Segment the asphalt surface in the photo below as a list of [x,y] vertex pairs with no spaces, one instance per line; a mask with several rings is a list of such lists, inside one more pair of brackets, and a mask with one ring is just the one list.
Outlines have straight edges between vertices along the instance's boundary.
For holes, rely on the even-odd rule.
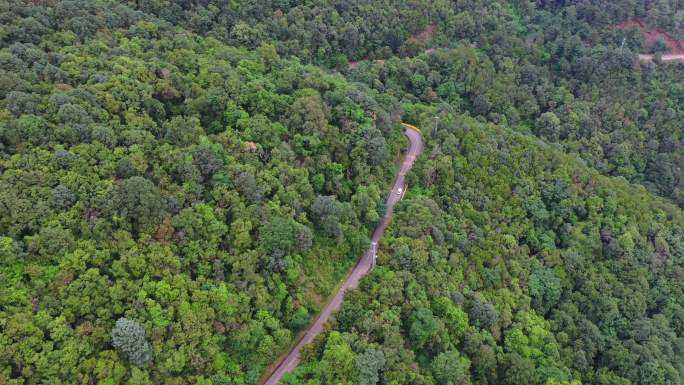
[[405,176],[410,170],[417,156],[423,151],[424,145],[421,135],[413,126],[401,123],[406,129],[405,133],[411,143],[397,175],[386,203],[385,215],[375,229],[371,238],[371,245],[368,251],[362,256],[346,279],[340,287],[331,301],[327,304],[314,323],[310,327],[296,345],[281,362],[263,385],[276,385],[283,375],[294,370],[298,365],[301,348],[312,341],[316,336],[324,330],[324,325],[332,314],[340,308],[347,289],[357,288],[361,278],[374,267],[374,257],[377,247],[377,243],[381,238],[393,215],[394,206],[402,198],[405,188]]

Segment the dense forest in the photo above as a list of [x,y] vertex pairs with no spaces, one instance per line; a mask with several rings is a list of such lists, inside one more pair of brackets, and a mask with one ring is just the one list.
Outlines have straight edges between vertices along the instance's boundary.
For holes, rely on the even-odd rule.
[[[572,156],[565,155],[535,139],[496,125],[483,123],[467,116],[445,117],[410,183],[414,186],[399,208],[389,235],[382,243],[379,264],[356,293],[348,297],[327,338],[321,338],[306,353],[306,363],[284,383],[375,384],[380,375],[385,383],[418,384],[678,384],[684,382],[684,285],[684,217],[680,209],[621,179],[604,178]],[[427,110],[421,114],[426,126],[437,111]]]
[[[351,77],[383,92],[398,91],[400,101],[408,94],[428,104],[440,101],[498,122],[504,117],[511,127],[523,122],[524,128],[551,141],[562,143],[567,151],[579,152],[591,166],[608,175],[623,176],[632,182],[644,184],[653,192],[673,199],[684,207],[684,175],[677,165],[683,163],[681,137],[684,124],[682,77],[684,73],[681,63],[670,64],[667,69],[650,65],[634,68],[634,54],[659,48],[647,46],[643,34],[636,28],[615,28],[620,21],[640,20],[650,28],[663,30],[684,41],[684,6],[680,0],[642,1],[612,1],[540,2],[445,1],[423,2],[417,1],[354,1],[320,2],[257,1],[250,3],[209,1],[205,4],[165,1],[141,4],[140,9],[200,34],[214,37],[229,44],[256,48],[263,43],[274,44],[279,53],[348,73],[349,63],[353,63]],[[381,60],[369,68],[358,68],[359,61]],[[432,51],[439,47],[452,48],[434,56]]]
[[135,0],[0,0],[0,385],[61,384],[255,385],[316,315],[347,271],[369,246],[369,235],[384,212],[385,196],[407,142],[398,123],[404,120],[421,126],[427,147],[409,177],[408,190],[379,249],[378,265],[346,299],[342,309],[303,354],[303,364],[281,382],[288,385],[454,385],[477,384],[609,385],[684,384],[684,62],[639,61],[638,53],[674,50],[666,41],[645,39],[644,29],[684,41],[684,3],[680,0],[635,1],[293,0]]

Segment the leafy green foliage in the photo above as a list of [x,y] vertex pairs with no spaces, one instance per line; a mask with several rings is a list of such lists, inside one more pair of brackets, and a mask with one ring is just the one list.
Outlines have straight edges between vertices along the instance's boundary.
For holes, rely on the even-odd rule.
[[[409,189],[380,245],[377,269],[346,297],[342,310],[303,355],[304,364],[283,382],[315,384],[676,384],[682,382],[684,220],[681,210],[653,193],[684,207],[682,65],[674,62],[636,62],[639,51],[667,49],[661,40],[648,48],[639,29],[614,26],[632,18],[683,39],[684,17],[676,0],[595,2],[407,1],[109,1],[0,2],[0,384],[74,383],[252,385],[318,311],[343,274],[368,247],[368,235],[384,213],[384,195],[406,142],[397,123],[403,119],[420,125],[428,145],[408,179]],[[117,327],[121,318],[138,320]]]
[[463,357],[456,351],[447,351],[436,356],[432,364],[432,372],[438,384],[443,385],[462,385],[470,383],[469,374],[469,369],[470,363],[467,358]]
[[359,385],[374,385],[378,383],[379,379],[379,373],[385,365],[385,360],[384,353],[381,351],[370,349],[365,352],[358,355],[357,358],[356,364],[359,371]]
[[[0,5],[0,16],[7,28],[0,38],[0,324],[0,382],[32,384],[48,381],[67,383],[208,383],[255,384],[264,369],[292,342],[296,331],[306,325],[365,246],[373,223],[377,221],[382,192],[394,174],[392,161],[403,144],[394,102],[380,98],[380,93],[348,83],[343,77],[280,55],[266,44],[255,53],[192,33],[134,8],[134,3],[59,1],[49,6],[25,3]],[[112,345],[112,328],[121,317],[137,320],[139,326],[116,326]],[[368,155],[363,133],[369,133],[379,154]],[[352,356],[350,382],[359,379]],[[318,196],[329,198],[319,207],[314,205]]]
[[561,283],[560,279],[552,269],[543,269],[533,272],[528,283],[530,295],[532,299],[532,306],[541,314],[545,314],[557,303],[560,298],[561,292]]
[[[626,384],[675,383],[682,378],[681,352],[677,347],[681,337],[681,285],[677,282],[684,263],[679,237],[684,219],[680,208],[623,179],[604,177],[573,156],[569,156],[531,136],[469,117],[442,115],[438,130],[428,136],[428,147],[409,177],[410,190],[396,209],[396,214],[378,253],[378,267],[362,281],[360,290],[349,293],[330,333],[340,331],[359,355],[369,346],[382,351],[386,360],[381,379],[384,383],[495,384],[574,384],[585,383]],[[301,382],[323,378],[303,369],[317,367],[321,357],[314,354],[296,374]],[[423,128],[432,120],[434,111],[424,110]],[[435,172],[444,161],[454,173]]]

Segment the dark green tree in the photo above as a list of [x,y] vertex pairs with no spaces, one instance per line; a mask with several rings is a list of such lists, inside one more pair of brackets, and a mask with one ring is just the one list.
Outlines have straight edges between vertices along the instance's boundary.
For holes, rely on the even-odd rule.
[[484,303],[478,300],[474,300],[470,308],[469,315],[470,319],[475,325],[485,329],[490,327],[496,323],[498,319],[498,314],[494,306],[490,303]]
[[151,357],[151,348],[147,340],[145,331],[137,321],[124,318],[119,318],[112,330],[112,344],[120,355],[125,359],[134,365],[139,366],[143,366]]
[[379,374],[385,364],[384,352],[372,349],[368,349],[367,351],[358,355],[356,361],[356,365],[359,371],[359,385],[376,385],[379,380]]
[[315,222],[319,224],[325,234],[331,237],[340,237],[342,234],[341,224],[342,206],[335,196],[317,196],[311,207],[311,211]]
[[150,180],[140,176],[135,176],[125,180],[113,190],[109,204],[110,209],[118,214],[132,224],[135,231],[138,231],[145,227],[156,224],[160,220],[162,215],[165,211],[165,202],[157,186],[153,184]]
[[528,286],[532,302],[532,306],[541,314],[546,314],[559,301],[561,293],[561,281],[553,269],[540,269],[531,274]]

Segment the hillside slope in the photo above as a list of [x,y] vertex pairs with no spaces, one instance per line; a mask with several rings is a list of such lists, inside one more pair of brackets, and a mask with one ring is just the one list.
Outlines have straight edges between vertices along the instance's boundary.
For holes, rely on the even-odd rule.
[[[93,14],[92,20],[72,19],[64,25],[61,18],[73,10],[65,2],[52,9],[26,8],[32,15],[18,21],[33,27],[40,35],[19,35],[31,29],[4,29],[14,40],[0,50],[0,383],[24,384],[53,383],[195,383],[210,379],[214,383],[255,383],[265,366],[290,344],[295,333],[308,323],[344,272],[367,247],[370,231],[380,216],[384,190],[395,173],[392,161],[406,142],[398,125],[397,107],[375,98],[375,93],[357,87],[318,68],[282,58],[268,44],[253,53],[167,25],[157,24],[125,7],[104,3],[92,3],[84,10]],[[132,322],[123,339],[132,338],[131,347],[118,349],[111,333],[120,317]],[[83,36],[78,22],[90,23],[105,20],[112,28]]]
[[[283,383],[353,383],[418,384],[677,384],[684,380],[684,285],[684,216],[679,208],[620,178],[605,177],[537,139],[467,117],[442,115],[441,128],[428,139],[425,155],[417,162],[406,198],[398,207],[386,241],[381,242],[377,268],[348,299],[326,337],[320,337],[308,351],[304,365]],[[423,111],[423,124],[427,126],[434,111]]]
[[680,0],[634,1],[349,0],[129,0],[0,0],[0,385],[65,384],[253,385],[315,315],[357,257],[369,248],[369,233],[384,213],[385,196],[407,143],[398,122],[405,120],[424,127],[428,146],[408,181],[409,189],[381,247],[378,269],[351,294],[327,333],[302,350],[304,365],[285,382],[311,385],[602,384],[682,384],[684,331],[682,283],[684,182],[684,63],[638,62],[646,41],[639,30],[614,28],[622,21],[639,20],[680,40],[684,16]]

